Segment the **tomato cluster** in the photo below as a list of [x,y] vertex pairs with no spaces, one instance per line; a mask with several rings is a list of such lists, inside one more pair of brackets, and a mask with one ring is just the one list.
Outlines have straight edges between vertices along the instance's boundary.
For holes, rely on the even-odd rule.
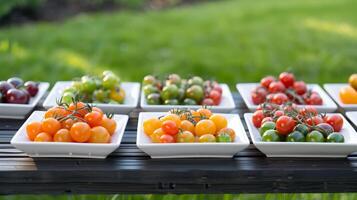
[[145,76],[143,80],[143,91],[146,98],[147,103],[151,105],[157,105],[161,104],[170,105],[219,105],[221,101],[222,95],[222,88],[217,82],[208,80],[204,81],[201,77],[195,76],[191,78],[187,79],[182,79],[179,75],[175,74],[171,74],[165,80],[161,80],[151,75]]
[[104,113],[101,109],[85,104],[82,102],[72,102],[70,105],[64,104],[51,108],[46,112],[42,121],[34,121],[27,124],[26,129],[28,140],[36,142],[67,142],[90,143],[109,143],[111,140],[111,136],[115,133],[116,127],[116,122]]
[[340,132],[343,126],[343,118],[338,114],[324,115],[318,114],[317,110],[312,106],[307,106],[301,109],[297,109],[295,105],[280,105],[265,103],[254,112],[252,119],[254,126],[259,129],[263,141],[277,141],[300,142],[344,142],[344,136]]
[[91,103],[101,103],[118,104],[122,104],[125,99],[125,90],[121,87],[120,83],[120,79],[114,73],[110,71],[104,71],[101,76],[82,76],[78,81],[73,81],[71,87],[65,88],[63,92],[61,102],[69,104],[73,99],[77,99],[84,102]]
[[341,89],[339,92],[339,95],[342,102],[346,104],[357,104],[357,74],[352,74],[349,78],[349,85],[342,88]]
[[186,143],[199,142],[203,143],[208,142],[233,142],[235,139],[235,131],[232,129],[227,127],[228,121],[224,116],[217,114],[213,114],[208,108],[201,108],[197,110],[179,110],[175,109],[171,111],[166,115],[158,118],[152,118],[148,119],[143,122],[143,128],[146,135],[148,135],[153,143]]
[[279,80],[272,76],[267,76],[261,79],[259,87],[254,88],[251,92],[252,102],[256,105],[266,102],[270,102],[276,104],[281,105],[287,102],[292,102],[296,104],[311,105],[322,105],[323,101],[319,94],[314,91],[308,90],[307,85],[302,81],[296,81],[293,73],[284,72],[279,75]]

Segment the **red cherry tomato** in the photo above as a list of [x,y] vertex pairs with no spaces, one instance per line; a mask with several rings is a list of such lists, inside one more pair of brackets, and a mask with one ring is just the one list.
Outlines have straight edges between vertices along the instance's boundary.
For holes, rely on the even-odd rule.
[[292,73],[284,72],[279,75],[279,80],[283,83],[286,88],[292,87],[294,85],[295,79],[294,75]]
[[261,124],[264,124],[266,122],[272,122],[273,120],[273,118],[271,117],[266,117],[262,120]]
[[174,121],[170,120],[166,120],[168,121],[163,122],[161,127],[163,131],[167,134],[172,135],[176,135],[179,131],[179,129]]
[[272,82],[269,86],[268,90],[269,90],[270,93],[273,93],[284,92],[286,88],[285,87],[283,83],[281,82]]
[[278,133],[282,135],[286,135],[292,132],[296,124],[295,120],[288,116],[280,116],[277,120],[276,125],[276,129],[278,132]]
[[323,103],[323,101],[321,97],[319,97],[321,96],[315,93],[312,93],[308,99],[306,101],[307,104],[310,105],[322,105]]
[[275,104],[281,105],[285,103],[289,100],[287,96],[288,95],[286,95],[283,93],[276,93],[276,95],[275,93],[271,102]]
[[332,114],[334,115],[329,115],[325,118],[325,122],[331,125],[333,128],[335,132],[339,132],[342,129],[343,125],[343,119],[340,115],[336,114]]
[[261,86],[266,87],[264,88],[269,88],[269,85],[276,80],[273,76],[267,76],[263,78],[263,80],[262,78],[260,82]]
[[266,89],[262,87],[258,87],[254,89],[251,93],[252,100],[255,105],[257,105],[265,102],[266,98],[266,96],[268,93]]
[[264,114],[262,110],[257,110],[259,111],[255,111],[252,117],[252,121],[255,127],[259,128],[261,125],[261,123],[265,116],[264,115]]
[[215,105],[219,105],[219,104],[221,100],[221,95],[218,91],[214,90],[211,90],[209,94],[209,99],[210,97],[213,101]]
[[206,98],[202,101],[202,105],[206,105],[211,106],[215,105],[214,101],[210,98]]
[[274,118],[276,118],[280,117],[284,115],[284,112],[280,110],[277,110],[274,114]]
[[217,84],[218,85],[214,85],[212,89],[213,90],[218,91],[221,95],[223,91],[221,87]]
[[160,142],[163,143],[174,143],[175,141],[174,137],[171,135],[165,134],[161,136],[160,137]]
[[300,81],[296,81],[293,86],[293,88],[298,95],[302,95],[306,93],[307,91],[307,87],[305,83],[306,82]]
[[320,124],[324,122],[322,118],[318,116],[314,116],[309,118],[306,120],[306,123],[311,126],[314,126]]
[[305,116],[316,116],[318,113],[316,108],[312,106],[306,106],[300,110],[299,113],[300,115]]

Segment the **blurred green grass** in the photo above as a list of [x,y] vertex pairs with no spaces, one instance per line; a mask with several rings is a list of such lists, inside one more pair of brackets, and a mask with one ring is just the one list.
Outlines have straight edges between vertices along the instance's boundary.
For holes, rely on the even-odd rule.
[[158,11],[125,11],[117,13],[83,14],[63,22],[31,24],[20,27],[8,27],[0,29],[0,80],[16,75],[24,78],[54,82],[58,80],[68,80],[86,73],[98,73],[105,69],[111,69],[118,73],[124,81],[141,81],[143,76],[150,73],[163,75],[174,72],[184,75],[194,74],[228,83],[232,86],[237,82],[248,82],[257,81],[266,74],[277,74],[283,70],[290,69],[295,72],[299,78],[311,82],[346,82],[349,74],[357,71],[356,47],[357,43],[357,0],[292,0],[288,1],[274,0],[227,0],[199,4]]

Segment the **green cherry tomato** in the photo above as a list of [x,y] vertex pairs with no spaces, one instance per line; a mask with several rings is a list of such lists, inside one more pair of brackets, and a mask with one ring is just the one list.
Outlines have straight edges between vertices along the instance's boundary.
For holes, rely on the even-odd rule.
[[162,102],[159,101],[161,100],[160,98],[160,94],[156,93],[152,93],[148,95],[146,101],[147,99],[147,104],[152,105],[158,105]]
[[179,132],[176,137],[176,141],[179,143],[190,143],[195,142],[195,136],[189,131],[182,131],[184,132]]
[[286,139],[287,142],[305,142],[305,138],[304,134],[298,131],[293,131],[292,133],[288,134],[288,135]]
[[228,133],[227,133],[221,132],[223,133],[219,133],[217,136],[217,142],[232,142],[232,139]]
[[66,103],[68,104],[72,103],[74,98],[75,98],[75,94],[71,92],[65,92],[64,94],[63,92],[62,99],[62,103]]
[[179,103],[180,102],[176,99],[168,99],[164,101],[164,104],[167,105],[178,105]]
[[204,82],[202,78],[197,76],[196,76],[192,77],[192,78],[188,80],[188,83],[190,86],[197,85],[202,87]]
[[273,122],[266,122],[263,124],[262,125],[259,130],[261,136],[262,135],[263,135],[265,131],[270,130],[274,130],[275,128],[275,123]]
[[120,79],[116,76],[113,74],[109,74],[105,76],[104,75],[102,82],[103,82],[102,84],[105,89],[111,89],[115,88],[119,83],[120,85]]
[[170,99],[176,99],[178,97],[179,93],[178,87],[175,85],[166,85],[163,89],[161,93],[161,97],[163,101]]
[[179,87],[181,84],[181,77],[179,75],[175,74],[170,74],[172,75],[169,75],[166,81],[166,83],[167,85],[174,84]]
[[321,132],[317,131],[311,131],[311,132],[307,134],[306,139],[307,142],[324,142],[325,140],[324,136]]
[[73,81],[71,85],[71,87],[72,87],[77,91],[82,91],[82,82],[80,81]]
[[280,141],[280,138],[276,130],[268,130],[265,132],[264,133],[262,137],[262,141],[269,142],[276,142]]
[[82,91],[87,93],[91,93],[95,90],[97,86],[95,81],[93,80],[95,79],[89,78],[82,78]]
[[144,95],[147,96],[153,93],[157,93],[159,92],[158,88],[153,85],[145,85],[143,88]]
[[342,134],[334,132],[335,133],[330,133],[332,134],[328,135],[327,140],[327,142],[336,143],[344,143],[344,136]]
[[63,90],[63,94],[67,92],[72,93],[73,93],[73,94],[77,92],[76,88],[72,87],[68,87]]
[[196,101],[196,103],[200,103],[202,100],[204,96],[204,92],[202,87],[197,85],[194,85],[190,87],[186,90],[186,97],[192,99]]
[[178,98],[180,101],[184,100],[185,96],[185,90],[183,88],[179,88],[178,91]]
[[104,90],[100,89],[99,90],[95,90],[93,94],[93,97],[95,101],[100,102],[106,102],[108,100],[109,96],[109,91]]
[[199,137],[199,142],[201,143],[205,143],[216,142],[216,139],[214,135],[210,134],[205,134]]
[[305,136],[309,133],[309,129],[306,125],[302,124],[299,124],[294,127],[294,131],[297,131],[301,133]]
[[146,85],[154,85],[156,82],[156,78],[155,77],[151,75],[146,75],[148,76],[145,76],[143,80],[143,83],[144,87]]
[[186,98],[185,100],[184,98],[183,104],[186,105],[197,105],[196,101],[192,99],[188,98]]

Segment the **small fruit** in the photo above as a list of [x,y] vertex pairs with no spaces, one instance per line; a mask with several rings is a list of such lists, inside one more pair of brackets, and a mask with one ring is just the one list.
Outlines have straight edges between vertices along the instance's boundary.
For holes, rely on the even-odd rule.
[[356,90],[357,90],[357,74],[352,74],[349,78],[348,82],[350,83],[348,84]]
[[113,135],[115,133],[117,125],[115,120],[111,118],[106,117],[108,116],[103,115],[102,122],[100,125],[105,128],[107,129],[107,131],[111,134],[109,135]]
[[277,132],[278,131],[273,130],[269,130],[265,132],[264,133],[262,137],[262,141],[269,142],[275,142],[280,141],[280,138]]
[[47,133],[51,135],[52,136],[59,130],[61,129],[61,123],[57,120],[54,118],[47,118],[42,121],[42,131]]
[[210,134],[214,135],[216,132],[216,127],[215,123],[211,120],[210,120],[205,119],[200,121],[196,124],[195,131],[196,136],[201,136],[206,134]]
[[226,133],[222,132],[224,133],[219,133],[217,136],[217,142],[232,142],[232,139],[228,133]]
[[167,134],[172,135],[172,136],[177,134],[179,131],[179,129],[177,125],[174,121],[170,120],[165,121],[163,122],[161,127],[163,131]]
[[31,122],[26,126],[26,130],[28,138],[32,141],[34,141],[35,137],[40,133],[42,132],[42,124],[41,122],[33,121],[35,122]]
[[274,130],[276,125],[275,124],[274,122],[266,122],[264,123],[263,123],[259,130],[260,134],[261,135],[262,135],[268,130]]
[[216,139],[214,135],[210,134],[204,134],[200,136],[198,141],[201,143],[209,143],[216,142]]
[[109,143],[110,141],[110,135],[108,131],[103,127],[102,126],[98,126],[93,128],[90,130],[90,137],[88,141],[88,142],[93,143]]
[[176,137],[176,141],[179,143],[191,143],[195,141],[195,137],[192,132],[188,131],[182,131],[184,132],[179,132]]
[[305,136],[309,133],[309,128],[304,124],[299,124],[295,126],[293,130],[293,131],[297,131],[301,133]]
[[344,121],[340,114],[332,114],[334,115],[329,115],[325,118],[325,122],[331,125],[333,128],[335,132],[340,132],[343,126]]
[[304,134],[298,131],[293,131],[292,133],[288,134],[288,135],[286,139],[287,142],[305,142],[305,138]]
[[345,104],[357,104],[357,90],[350,86],[346,86],[346,87],[341,88],[339,94],[341,101]]
[[82,122],[78,122],[74,124],[73,125],[70,130],[70,134],[72,139],[76,142],[87,142],[91,136],[91,130],[90,126],[86,123]]
[[175,141],[174,137],[173,136],[168,134],[165,134],[160,137],[160,142],[163,143],[174,143]]
[[281,135],[286,135],[290,133],[291,133],[294,128],[296,124],[296,123],[291,117],[287,116],[282,116],[278,118],[276,122],[276,128],[277,132]]
[[306,141],[309,142],[324,142],[325,140],[325,139],[322,133],[318,131],[313,131],[309,133],[308,133],[306,137]]
[[338,133],[334,133],[330,134],[327,138],[327,142],[339,143],[343,143],[344,141],[344,136],[342,134]]
[[51,142],[52,140],[52,136],[50,134],[43,132],[42,132],[38,134],[37,135],[34,140],[36,142]]
[[56,142],[73,142],[72,137],[71,139],[70,133],[68,129],[60,129],[60,130],[56,132],[53,138],[53,141]]
[[231,139],[231,141],[234,141],[236,137],[235,131],[233,129],[229,128],[225,128],[221,129],[220,131],[218,131],[217,135],[224,133],[226,133],[230,135]]
[[216,127],[216,131],[218,131],[222,129],[222,128],[226,128],[228,123],[227,119],[223,116],[218,114],[213,114],[209,119],[214,122],[214,123]]

